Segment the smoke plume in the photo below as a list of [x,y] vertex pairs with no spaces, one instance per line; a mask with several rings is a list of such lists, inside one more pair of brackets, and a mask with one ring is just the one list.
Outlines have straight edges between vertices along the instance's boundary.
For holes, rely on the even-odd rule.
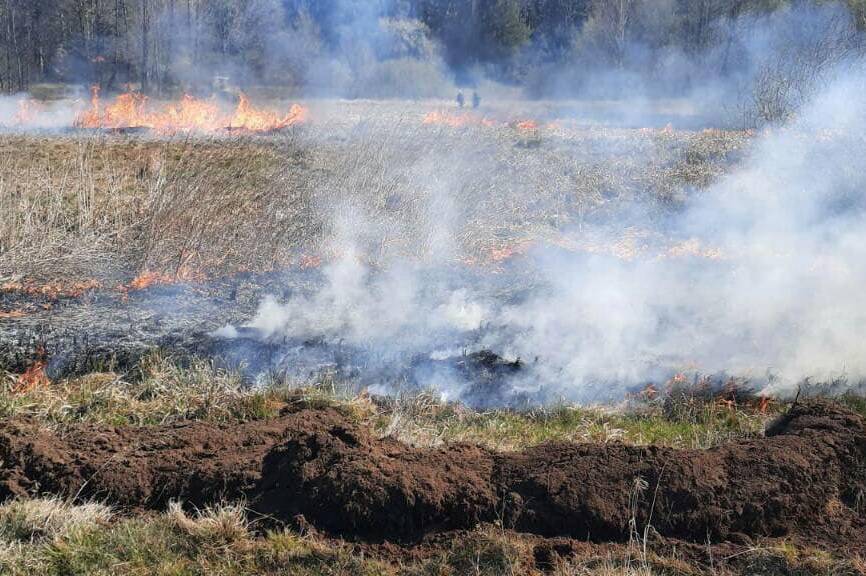
[[[511,291],[497,291],[495,281],[480,274],[461,274],[442,262],[424,265],[393,261],[368,265],[370,250],[363,236],[381,224],[358,208],[328,211],[344,215],[333,226],[337,259],[323,269],[323,285],[312,294],[265,300],[250,325],[264,338],[337,340],[381,358],[423,357],[434,364],[412,373],[418,385],[436,388],[453,398],[480,393],[452,364],[437,368],[435,361],[487,349],[524,366],[519,375],[508,378],[497,397],[591,401],[617,399],[634,386],[662,382],[676,374],[727,374],[773,393],[789,393],[804,379],[861,381],[866,375],[866,351],[860,337],[866,329],[866,297],[861,289],[866,281],[866,198],[866,176],[858,166],[866,132],[866,104],[860,96],[866,84],[862,68],[850,65],[835,71],[836,80],[802,107],[793,122],[761,133],[745,161],[706,190],[692,197],[680,211],[663,219],[635,208],[565,234],[577,244],[589,235],[615,242],[638,222],[663,238],[659,245],[628,258],[539,246],[515,265],[531,271],[531,282]],[[456,214],[462,212],[457,181],[437,191]],[[454,221],[426,233],[440,238],[455,234]],[[387,382],[383,371],[372,378],[378,389],[395,389],[401,382]]]

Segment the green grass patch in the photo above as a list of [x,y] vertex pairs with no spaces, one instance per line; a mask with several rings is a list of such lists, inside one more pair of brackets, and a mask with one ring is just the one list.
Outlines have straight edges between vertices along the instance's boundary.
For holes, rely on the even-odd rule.
[[488,525],[467,533],[452,534],[418,554],[382,557],[358,546],[283,529],[259,530],[247,520],[243,505],[228,504],[191,513],[172,503],[165,512],[131,517],[116,516],[107,508],[98,504],[75,505],[54,499],[14,501],[0,506],[0,573],[15,576],[38,574],[49,576],[86,575],[244,576],[289,574],[297,576],[542,576],[623,576],[749,575],[779,576],[795,574],[804,576],[861,574],[862,562],[784,541],[771,541],[751,548],[729,558],[715,558],[711,566],[699,560],[689,560],[675,553],[661,554],[633,543],[597,548],[590,546],[574,554],[539,553],[538,540]]
[[650,404],[614,408],[604,407],[581,407],[565,405],[529,411],[502,410],[477,412],[456,406],[437,403],[432,397],[424,395],[399,401],[391,412],[380,415],[376,424],[381,434],[394,436],[414,445],[433,445],[445,442],[468,442],[480,444],[498,450],[515,450],[549,442],[582,442],[603,443],[616,441],[639,445],[655,444],[678,448],[707,448],[735,439],[761,436],[766,423],[774,416],[749,409],[724,406],[708,400],[692,410],[667,410],[662,405]]

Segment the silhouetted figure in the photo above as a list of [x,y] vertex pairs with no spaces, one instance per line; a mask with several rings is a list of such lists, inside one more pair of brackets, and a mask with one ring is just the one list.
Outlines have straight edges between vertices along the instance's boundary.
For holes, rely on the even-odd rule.
[[460,108],[463,108],[465,103],[465,98],[462,92],[463,91],[459,91],[456,99],[457,103]]
[[481,103],[481,99],[477,92],[478,91],[474,91],[472,97],[472,105],[473,109],[475,109],[479,108]]

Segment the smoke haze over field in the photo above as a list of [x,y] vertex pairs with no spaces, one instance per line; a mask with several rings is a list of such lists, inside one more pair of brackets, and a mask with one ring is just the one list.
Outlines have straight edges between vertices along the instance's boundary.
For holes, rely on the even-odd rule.
[[33,102],[26,93],[9,96],[0,96],[0,128],[19,130],[24,131],[34,129],[51,129],[68,127],[72,126],[76,112],[76,106],[68,103],[41,103]]
[[[506,270],[529,269],[533,280],[510,296],[498,297],[482,278],[465,276],[444,264],[414,265],[398,260],[367,266],[383,224],[356,207],[325,212],[341,215],[333,225],[335,262],[324,267],[324,286],[313,294],[266,300],[251,325],[267,338],[278,336],[299,339],[325,337],[390,359],[421,354],[437,358],[487,348],[507,358],[520,358],[527,370],[507,382],[513,393],[527,394],[539,401],[559,397],[584,401],[616,399],[632,386],[664,381],[676,373],[729,374],[777,393],[790,393],[802,380],[866,379],[866,350],[861,337],[866,329],[866,266],[866,176],[859,167],[866,131],[865,77],[861,68],[849,66],[834,73],[837,79],[803,107],[793,123],[762,133],[747,159],[661,224],[636,208],[564,234],[578,243],[589,235],[615,243],[637,223],[663,233],[665,245],[629,258],[539,246]],[[431,215],[428,229],[419,229],[419,247],[427,236],[447,237],[460,231],[460,179],[448,177],[437,193],[450,207],[450,220]],[[423,385],[435,387],[453,397],[461,397],[470,385],[451,370],[433,368],[416,374]],[[459,174],[459,158],[437,163]],[[453,255],[446,247],[434,261],[445,262]]]
[[[494,2],[253,0],[242,2],[140,3],[122,14],[82,15],[91,28],[58,40],[39,63],[26,60],[40,48],[21,32],[19,54],[0,53],[2,88],[22,92],[38,81],[100,83],[108,94],[129,81],[156,100],[181,94],[222,92],[213,80],[227,76],[232,89],[255,88],[277,100],[314,97],[312,122],[286,138],[315,169],[304,173],[311,182],[285,180],[314,199],[286,190],[282,214],[248,211],[283,227],[269,237],[274,243],[295,233],[324,256],[315,289],[268,296],[243,331],[230,326],[213,334],[226,340],[253,337],[283,349],[324,341],[343,352],[344,345],[377,389],[392,390],[409,378],[453,397],[479,396],[474,384],[449,361],[484,350],[521,363],[495,394],[496,402],[527,396],[541,402],[558,397],[587,401],[619,398],[630,388],[678,374],[730,374],[774,391],[790,391],[802,380],[866,379],[866,265],[866,174],[860,167],[866,143],[866,75],[863,68],[863,13],[842,2],[591,1],[574,3],[504,1]],[[651,113],[660,100],[682,99],[697,119],[687,127],[763,127],[743,160],[697,185],[673,172],[689,169],[690,148],[659,170],[683,202],[661,207],[646,199],[665,191],[614,161],[622,149],[635,150],[633,164],[653,164],[666,146],[664,133],[644,138],[635,130],[589,143],[577,133],[599,123],[633,127],[664,126]],[[434,110],[457,118],[458,131],[426,123],[425,112],[444,103],[393,103],[411,111],[392,123],[376,117],[338,118],[343,109],[330,98],[453,98],[457,87],[482,92],[481,111]],[[527,253],[502,259],[500,275],[464,257],[470,223],[486,230],[486,241],[534,241]],[[67,101],[48,106],[35,123],[20,122],[20,97],[0,98],[0,126],[69,127],[75,106]],[[636,252],[572,249],[588,243],[612,246],[637,229],[653,240]],[[543,119],[521,116],[549,105],[497,97],[516,90],[526,98],[571,100]],[[625,99],[600,113],[585,100]],[[23,30],[39,29],[41,15],[28,13]],[[626,202],[615,190],[646,185]],[[0,7],[0,25],[22,13]],[[584,164],[566,156],[586,143]],[[560,120],[573,131],[566,138],[555,133]],[[515,155],[532,169],[513,170]],[[402,362],[408,371],[386,369]]]
[[488,95],[495,84],[524,90],[531,97],[558,98],[689,97],[708,112],[724,108],[739,121],[779,121],[804,98],[827,69],[864,48],[860,31],[866,26],[866,13],[856,0],[830,2],[743,0],[526,1],[518,0],[447,2],[436,0],[234,0],[174,2],[121,0],[90,7],[78,2],[48,2],[0,7],[0,29],[6,30],[6,50],[0,54],[0,88],[7,92],[24,92],[34,85],[40,89],[47,83],[100,84],[106,93],[122,90],[129,82],[148,94],[166,97],[188,91],[200,96],[213,90],[215,78],[226,78],[242,88],[265,86],[279,96],[396,97],[454,97],[454,85],[483,87]]
[[540,365],[550,367],[547,381],[563,387],[562,394],[593,397],[599,385],[659,380],[682,368],[707,373],[724,372],[787,390],[805,378],[823,382],[843,377],[856,381],[866,377],[866,346],[861,336],[866,328],[866,297],[861,287],[866,279],[866,216],[866,176],[858,167],[866,126],[863,73],[847,75],[827,88],[789,126],[764,134],[745,163],[693,201],[673,222],[671,233],[699,239],[702,245],[717,247],[722,259],[676,258],[624,261],[601,257],[577,258],[566,255],[547,257],[542,268],[553,289],[521,306],[507,308],[496,322],[520,334],[499,344],[516,355],[541,355]]

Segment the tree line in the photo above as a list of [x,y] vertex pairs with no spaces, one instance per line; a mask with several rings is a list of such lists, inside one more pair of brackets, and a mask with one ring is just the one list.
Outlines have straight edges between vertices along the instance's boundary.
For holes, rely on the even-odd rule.
[[[747,15],[757,17],[790,9],[790,0],[0,0],[0,91],[24,91],[39,83],[97,83],[110,90],[134,82],[143,92],[162,93],[210,84],[215,74],[231,77],[233,81],[299,87],[316,82],[324,61],[339,63],[330,67],[328,82],[343,74],[352,85],[357,71],[384,60],[437,61],[459,81],[481,70],[502,82],[533,84],[533,71],[582,59],[612,69],[644,68],[672,48],[684,56],[722,50],[731,42],[728,24]],[[812,1],[808,4],[839,4],[855,29],[866,29],[866,0]]]

